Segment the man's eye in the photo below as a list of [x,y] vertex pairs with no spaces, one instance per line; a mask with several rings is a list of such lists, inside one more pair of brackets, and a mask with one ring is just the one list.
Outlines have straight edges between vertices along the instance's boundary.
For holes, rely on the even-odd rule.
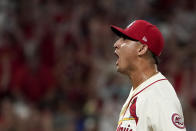
[[124,41],[125,40],[128,38],[122,37]]

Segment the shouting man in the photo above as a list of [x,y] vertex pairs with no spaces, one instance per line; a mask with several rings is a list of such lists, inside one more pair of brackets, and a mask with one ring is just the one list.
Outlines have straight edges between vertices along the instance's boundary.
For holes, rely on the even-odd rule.
[[128,76],[132,84],[132,88],[128,97],[125,103],[122,108],[119,118],[118,126],[116,131],[186,131],[185,127],[184,122],[183,114],[180,102],[173,87],[167,79],[167,78],[160,73],[157,68],[158,62],[157,57],[159,57],[162,51],[164,46],[164,42],[162,34],[156,26],[146,21],[142,20],[136,20],[124,29],[112,25],[111,30],[120,38],[114,43],[115,53],[118,58],[116,63],[117,71],[124,74]]

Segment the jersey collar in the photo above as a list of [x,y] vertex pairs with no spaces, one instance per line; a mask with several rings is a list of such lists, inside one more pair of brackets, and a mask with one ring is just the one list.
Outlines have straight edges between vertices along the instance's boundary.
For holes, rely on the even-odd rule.
[[152,76],[148,79],[146,80],[142,83],[135,89],[133,91],[133,86],[131,90],[131,92],[134,93],[132,94],[136,96],[138,94],[147,88],[148,88],[153,84],[154,84],[159,81],[163,80],[167,80],[159,71],[158,73]]

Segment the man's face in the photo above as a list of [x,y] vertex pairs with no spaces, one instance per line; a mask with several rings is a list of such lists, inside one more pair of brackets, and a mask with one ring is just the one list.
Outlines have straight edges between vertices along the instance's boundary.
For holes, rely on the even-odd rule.
[[125,74],[129,72],[129,70],[135,69],[134,68],[134,64],[135,64],[134,62],[137,58],[138,54],[136,53],[138,53],[138,49],[139,43],[137,41],[133,41],[128,39],[121,38],[117,40],[114,45],[115,50],[115,54],[116,54],[118,58],[116,62],[117,71],[122,73],[126,73]]

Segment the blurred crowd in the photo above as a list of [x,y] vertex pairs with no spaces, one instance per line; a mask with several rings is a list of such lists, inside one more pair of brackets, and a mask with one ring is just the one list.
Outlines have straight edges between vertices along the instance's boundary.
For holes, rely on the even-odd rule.
[[117,37],[110,31],[110,24],[118,25],[125,28],[128,24],[137,19],[144,19],[158,26],[165,38],[165,48],[160,58],[159,69],[172,83],[181,101],[184,113],[187,131],[196,131],[196,49],[196,0],[0,0],[0,130],[3,131],[104,131],[114,131],[117,125],[118,117],[121,107],[128,95],[131,88],[131,84],[126,76],[116,73],[115,64],[116,59],[114,55],[113,45]]

